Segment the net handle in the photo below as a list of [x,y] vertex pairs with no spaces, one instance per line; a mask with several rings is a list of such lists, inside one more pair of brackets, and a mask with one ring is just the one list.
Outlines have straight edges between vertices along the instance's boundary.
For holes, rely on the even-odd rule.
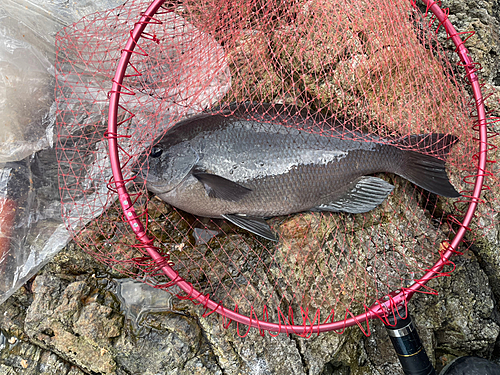
[[[120,203],[126,219],[143,247],[164,273],[176,285],[187,294],[188,298],[203,305],[207,311],[219,313],[230,320],[263,330],[301,334],[302,335],[330,331],[341,331],[345,328],[378,317],[385,316],[392,307],[404,303],[443,268],[458,247],[472,219],[478,204],[483,185],[486,168],[487,156],[487,140],[486,113],[476,71],[476,65],[469,55],[464,43],[444,12],[436,1],[430,0],[423,0],[427,8],[427,12],[432,12],[441,25],[445,28],[449,38],[453,41],[472,88],[477,110],[477,125],[479,133],[479,147],[477,172],[475,184],[468,208],[458,231],[439,261],[420,279],[407,289],[393,293],[385,302],[378,302],[372,306],[363,314],[345,319],[337,322],[307,325],[283,324],[273,323],[242,315],[232,310],[224,308],[220,303],[216,303],[207,296],[200,293],[189,283],[180,277],[177,272],[170,267],[163,256],[151,245],[153,241],[147,235],[143,225],[136,213],[126,187],[121,170],[118,148],[117,118],[121,91],[123,82],[130,59],[139,40],[147,25],[153,22],[154,16],[163,5],[166,0],[154,0],[135,25],[121,54],[116,73],[112,81],[112,88],[108,95],[109,99],[108,131],[106,135],[109,147],[109,154],[113,177]],[[410,0],[414,7],[416,1]]]

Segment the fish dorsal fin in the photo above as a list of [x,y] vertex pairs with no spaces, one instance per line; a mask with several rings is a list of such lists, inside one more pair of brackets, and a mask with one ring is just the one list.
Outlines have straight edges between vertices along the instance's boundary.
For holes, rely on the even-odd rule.
[[209,197],[213,198],[217,198],[229,201],[238,201],[251,192],[252,190],[220,176],[206,172],[194,170],[192,174],[203,184]]
[[342,196],[336,200],[327,204],[319,205],[312,210],[317,211],[346,212],[355,214],[367,212],[374,209],[384,201],[393,189],[394,186],[379,178],[368,176],[364,176],[354,181],[351,188]]
[[221,216],[226,219],[232,223],[246,230],[270,240],[274,241],[278,241],[276,234],[273,232],[265,220],[261,218],[251,217],[242,215],[232,214],[226,214]]

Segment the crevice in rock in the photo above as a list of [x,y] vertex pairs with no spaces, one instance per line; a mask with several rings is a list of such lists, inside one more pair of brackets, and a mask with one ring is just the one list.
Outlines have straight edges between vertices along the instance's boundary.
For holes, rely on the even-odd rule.
[[500,86],[500,71],[493,77],[492,81],[494,85],[499,86]]
[[[494,265],[493,265],[483,256],[482,251],[476,244],[472,243],[469,248],[476,258],[480,268],[484,272],[488,279],[489,284],[492,291],[492,297],[494,297],[495,302],[495,306],[497,306],[496,301],[500,301],[500,288],[497,284],[497,280],[494,280],[495,275],[498,271],[496,269]],[[495,321],[499,324],[500,324],[500,321]]]
[[364,359],[365,364],[370,367],[373,367],[373,364],[370,358],[366,349],[367,342],[367,338],[365,336],[360,342],[359,348],[360,354]]
[[[225,370],[221,364],[219,357],[213,349],[213,345],[211,341],[209,340],[206,332],[202,324],[200,324],[199,319],[197,316],[193,316],[195,319],[200,330],[200,339],[199,346],[200,350],[198,350],[198,352],[201,350],[203,343],[202,341],[204,340],[206,344],[211,352],[211,353],[216,365],[223,375],[227,375],[225,371]],[[230,344],[233,350],[237,353],[233,344],[230,341]]]
[[291,341],[293,341],[297,350],[303,366],[304,370],[305,373],[309,373],[310,366],[309,365],[305,357],[302,352],[301,347],[300,338],[292,334],[290,335],[289,336]]
[[325,364],[325,365],[320,375],[350,375],[351,371],[350,367],[340,362],[334,360]]

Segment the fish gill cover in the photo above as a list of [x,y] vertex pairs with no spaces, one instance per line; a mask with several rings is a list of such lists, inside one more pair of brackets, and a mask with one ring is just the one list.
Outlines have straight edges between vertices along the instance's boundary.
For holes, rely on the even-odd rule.
[[[470,97],[445,36],[423,6],[409,1],[320,0],[272,1],[251,0],[166,2],[147,24],[146,32],[138,41],[122,84],[118,118],[118,134],[107,134],[108,94],[120,54],[147,1],[134,0],[112,11],[97,13],[63,30],[57,37],[57,104],[59,177],[64,219],[83,250],[123,273],[175,293],[179,292],[151,261],[121,212],[109,164],[106,137],[118,137],[122,171],[136,210],[151,240],[179,276],[199,291],[225,307],[272,322],[310,322],[337,321],[360,313],[390,292],[410,286],[438,261],[460,221],[460,210],[467,206],[468,176],[475,175],[473,157],[478,147],[470,113]],[[318,206],[289,211],[290,215],[264,214],[251,224],[268,226],[268,237],[252,234],[243,212],[227,212],[225,216],[192,214],[211,208],[210,199],[234,202],[257,188],[230,179],[252,159],[254,176],[267,178],[266,165],[292,160],[306,164],[322,153],[301,156],[302,144],[312,137],[322,147],[333,138],[361,143],[356,147],[393,147],[404,152],[431,155],[420,164],[436,160],[461,198],[448,198],[428,192],[393,170],[376,170],[369,182],[386,189],[382,198],[365,211],[329,212]],[[264,147],[258,157],[234,146],[248,142],[248,138],[202,137],[203,150],[190,143],[167,156],[175,168],[169,183],[187,167],[177,184],[191,180],[207,197],[188,213],[161,200],[147,188],[145,180],[153,157],[161,155],[156,145],[178,121],[201,118],[196,134],[202,134],[216,117],[250,133],[272,133],[287,145],[287,153],[277,154]],[[314,184],[286,186],[286,191],[313,192],[330,177],[307,170]],[[209,168],[201,162],[210,156],[223,163]],[[242,166],[223,164],[237,153]],[[182,155],[193,164],[174,164]],[[341,149],[330,161],[344,157]],[[134,178],[138,170],[145,171],[143,178]],[[260,136],[262,144],[273,137]]]

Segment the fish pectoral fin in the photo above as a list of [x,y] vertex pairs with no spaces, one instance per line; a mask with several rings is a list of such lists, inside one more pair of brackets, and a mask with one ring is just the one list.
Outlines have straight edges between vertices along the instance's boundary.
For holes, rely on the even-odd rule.
[[260,218],[245,216],[234,214],[227,214],[221,216],[226,219],[232,223],[246,230],[270,240],[275,241],[279,241],[276,235],[271,229],[267,223],[264,219]]
[[355,214],[367,212],[373,210],[384,201],[394,188],[394,186],[379,178],[370,176],[364,176],[352,182],[352,186],[346,193],[336,200],[327,204],[317,206],[312,209],[312,211],[317,211],[346,212]]
[[247,188],[225,178],[214,174],[198,171],[194,171],[192,174],[203,184],[209,197],[213,198],[217,198],[229,201],[237,201],[241,199],[252,191],[251,189]]

